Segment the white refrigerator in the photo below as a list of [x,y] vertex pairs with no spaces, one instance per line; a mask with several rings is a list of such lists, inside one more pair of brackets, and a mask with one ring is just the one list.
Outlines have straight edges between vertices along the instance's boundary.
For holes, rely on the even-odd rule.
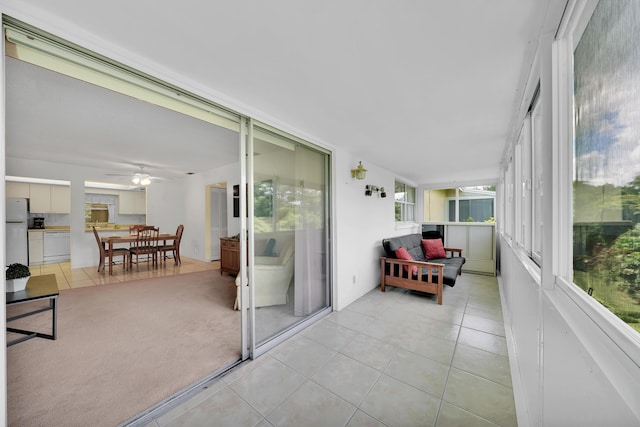
[[28,216],[27,199],[21,198],[6,198],[6,230],[5,234],[6,242],[6,266],[15,263],[20,263],[24,265],[28,265]]

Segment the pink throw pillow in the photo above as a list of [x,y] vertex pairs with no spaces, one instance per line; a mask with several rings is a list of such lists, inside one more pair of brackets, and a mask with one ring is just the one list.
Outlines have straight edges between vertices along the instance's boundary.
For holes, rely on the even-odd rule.
[[[413,258],[404,247],[399,247],[395,252],[396,258],[399,259],[405,260],[409,260],[413,261],[414,259]],[[412,274],[415,275],[417,274],[417,266],[413,266],[412,269]],[[408,271],[408,267],[406,264],[404,267],[405,271]]]
[[444,249],[443,244],[441,239],[423,239],[422,243],[426,259],[446,258],[446,253]]

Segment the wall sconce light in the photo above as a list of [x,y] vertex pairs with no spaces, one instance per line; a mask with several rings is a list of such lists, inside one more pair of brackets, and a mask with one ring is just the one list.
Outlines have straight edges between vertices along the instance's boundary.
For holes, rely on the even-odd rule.
[[357,178],[355,179],[361,180],[365,179],[367,171],[363,166],[361,161],[360,161],[358,166],[354,169],[351,170],[352,179],[353,178]]
[[384,189],[384,187],[379,187],[372,185],[366,185],[365,188],[365,196],[372,196],[373,192],[379,193],[378,194],[381,199],[382,198],[386,198],[387,195]]

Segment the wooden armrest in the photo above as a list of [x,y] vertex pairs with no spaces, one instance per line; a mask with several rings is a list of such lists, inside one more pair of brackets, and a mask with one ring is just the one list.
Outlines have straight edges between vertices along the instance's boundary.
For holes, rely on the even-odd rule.
[[452,257],[454,253],[457,253],[460,258],[462,255],[462,249],[458,248],[449,248],[445,247],[444,250],[452,253]]
[[384,262],[394,263],[412,266],[435,267],[433,268],[444,267],[444,264],[439,263],[427,262],[412,260],[405,260],[393,258],[381,257],[381,259]]
[[[429,293],[437,295],[438,304],[442,305],[442,296],[444,269],[444,264],[429,262],[380,257],[381,279],[381,291],[385,292],[385,286],[389,285]],[[415,274],[411,274],[411,269],[404,271],[410,267],[417,267]]]

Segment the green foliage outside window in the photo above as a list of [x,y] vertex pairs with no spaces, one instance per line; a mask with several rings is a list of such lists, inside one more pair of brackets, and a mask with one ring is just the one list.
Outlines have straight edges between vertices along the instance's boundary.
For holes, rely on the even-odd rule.
[[399,181],[395,181],[395,221],[400,222],[407,222],[414,221],[415,201],[415,187],[410,186]]
[[640,332],[640,166],[635,155],[640,148],[640,133],[637,76],[640,69],[640,46],[637,42],[637,35],[640,30],[640,1],[599,1],[574,51],[574,106],[575,116],[573,204],[573,282],[632,327]]
[[[298,187],[286,184],[274,184],[272,180],[258,182],[254,183],[254,227],[257,233],[264,232],[292,230],[307,228],[322,228],[324,223],[324,193],[321,189],[315,188]],[[304,215],[299,214],[304,210]]]
[[[578,182],[574,182],[574,205],[580,210],[573,215],[582,216],[583,222],[574,220],[574,282],[629,325],[640,332],[640,184],[640,177],[636,177],[628,186],[616,187],[609,184],[598,186],[590,186]],[[612,216],[619,217],[617,221],[610,220]],[[591,213],[587,210],[592,206]]]

